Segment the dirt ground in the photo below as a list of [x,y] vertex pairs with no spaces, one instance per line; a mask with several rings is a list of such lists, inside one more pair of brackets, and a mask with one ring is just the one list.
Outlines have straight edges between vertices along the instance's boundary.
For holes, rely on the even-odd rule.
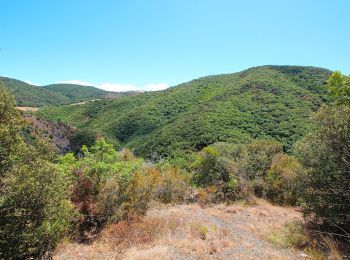
[[54,255],[54,259],[181,259],[303,259],[306,255],[296,250],[279,248],[269,243],[267,237],[271,232],[282,228],[285,223],[303,220],[299,211],[295,208],[289,208],[274,206],[264,201],[260,201],[254,206],[247,206],[238,203],[228,206],[223,204],[206,207],[202,207],[198,204],[170,206],[160,206],[150,209],[145,217],[137,223],[122,222],[108,227],[102,232],[100,238],[91,244],[64,243],[59,246]]

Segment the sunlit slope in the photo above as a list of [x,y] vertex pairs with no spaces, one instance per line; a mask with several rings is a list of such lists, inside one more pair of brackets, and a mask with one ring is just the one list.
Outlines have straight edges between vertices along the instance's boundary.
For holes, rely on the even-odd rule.
[[253,68],[237,73],[205,77],[182,84],[164,91],[143,93],[136,96],[125,97],[114,100],[103,100],[79,106],[65,106],[57,108],[49,108],[38,111],[38,115],[53,120],[61,120],[81,128],[91,128],[100,132],[124,145],[132,147],[137,154],[151,158],[157,158],[182,154],[188,151],[197,150],[215,142],[224,141],[244,143],[253,138],[274,138],[282,142],[287,150],[291,149],[292,144],[304,134],[309,125],[308,118],[323,103],[329,100],[325,87],[325,83],[331,72],[325,69],[311,67],[291,66],[263,66]]

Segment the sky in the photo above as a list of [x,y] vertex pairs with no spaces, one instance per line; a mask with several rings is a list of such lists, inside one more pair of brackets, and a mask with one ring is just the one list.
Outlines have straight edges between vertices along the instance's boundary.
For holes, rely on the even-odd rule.
[[116,91],[137,90],[159,90],[203,76],[235,72],[259,65],[302,65],[322,67],[340,71],[345,74],[350,74],[350,1],[345,0],[200,0],[80,0],[0,0],[0,75],[14,78],[40,85],[62,82],[79,83]]

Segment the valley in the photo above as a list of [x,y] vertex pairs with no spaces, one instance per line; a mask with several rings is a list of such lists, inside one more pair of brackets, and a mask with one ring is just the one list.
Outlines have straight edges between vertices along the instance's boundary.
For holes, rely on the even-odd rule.
[[242,260],[350,260],[350,101],[349,48],[350,0],[323,1],[309,0],[263,1],[259,0],[175,1],[150,0],[144,1],[105,0],[101,1],[74,0],[26,1],[1,1],[0,82],[0,260]]
[[[22,107],[17,104],[34,103],[30,96],[16,94],[17,85],[23,83],[11,80],[11,87],[0,87],[0,114],[4,120],[0,120],[0,140],[6,149],[0,149],[0,180],[7,186],[0,194],[0,222],[7,223],[4,230],[0,230],[0,246],[6,249],[0,256],[5,258],[15,255],[33,258],[43,256],[55,259],[292,259],[340,259],[348,253],[346,204],[335,204],[333,200],[346,202],[349,198],[346,191],[349,180],[346,176],[348,152],[350,115],[347,96],[343,94],[348,78],[339,73],[320,68],[297,66],[259,66],[235,73],[204,77],[161,91],[138,93],[128,93],[110,98],[85,94],[93,89],[80,86],[55,86],[48,88],[62,95],[77,97],[69,103],[40,104],[35,107]],[[25,247],[15,247],[18,235]],[[23,228],[14,234],[13,229],[20,224]],[[34,230],[28,221],[41,227]],[[18,207],[24,209],[22,214],[17,212]],[[339,176],[331,181],[332,174]],[[324,206],[334,205],[325,211]],[[45,240],[48,233],[52,240]],[[40,217],[31,218],[32,214]]]
[[129,147],[138,155],[149,159],[170,158],[182,158],[186,159],[191,152],[197,151],[213,143],[218,142],[246,143],[255,138],[269,138],[278,140],[283,144],[285,151],[291,151],[293,145],[309,128],[308,117],[324,103],[330,102],[330,98],[326,90],[326,81],[332,72],[325,69],[309,67],[287,66],[262,66],[231,74],[206,77],[187,82],[160,92],[141,93],[137,96],[125,97],[114,100],[103,100],[75,107],[64,106],[40,109],[35,115],[49,120],[62,121],[80,128],[88,128],[93,129],[118,145]]

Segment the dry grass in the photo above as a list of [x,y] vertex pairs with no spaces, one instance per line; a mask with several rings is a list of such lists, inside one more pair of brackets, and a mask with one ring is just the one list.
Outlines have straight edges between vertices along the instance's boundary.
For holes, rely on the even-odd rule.
[[343,258],[341,252],[340,252],[338,243],[333,239],[329,237],[323,237],[323,243],[328,250],[329,254],[329,259],[336,260],[342,260]]
[[18,107],[16,108],[22,111],[36,111],[40,108],[36,107]]
[[126,252],[122,259],[129,260],[127,259],[144,260],[165,259],[169,259],[171,258],[171,254],[170,250],[168,246],[156,246],[149,248],[145,249],[139,248],[132,248]]
[[105,228],[98,239],[92,245],[84,245],[71,243],[61,245],[55,252],[55,259],[183,259],[187,258],[202,259],[214,258],[219,259],[281,259],[296,258],[300,256],[298,252],[278,249],[264,240],[268,231],[276,227],[282,227],[286,222],[301,219],[300,213],[292,209],[281,208],[273,206],[263,201],[258,201],[256,206],[249,206],[241,204],[227,205],[220,205],[204,208],[196,204],[154,208],[150,210],[144,218],[136,221],[123,221]]

